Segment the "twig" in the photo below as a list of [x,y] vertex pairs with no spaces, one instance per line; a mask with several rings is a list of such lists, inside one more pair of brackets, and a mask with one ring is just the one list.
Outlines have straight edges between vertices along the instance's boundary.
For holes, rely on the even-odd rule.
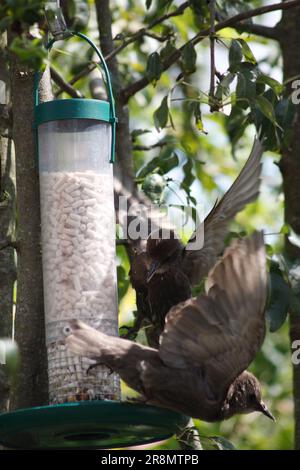
[[[124,40],[122,44],[105,56],[105,60],[107,63],[114,57],[129,45],[134,42],[141,38],[145,35],[148,36],[155,37],[156,40],[161,41],[168,39],[169,35],[167,35],[164,37],[155,35],[149,32],[149,30],[160,24],[170,18],[181,15],[184,11],[189,5],[189,2],[185,2],[175,10],[158,18],[154,20],[149,24],[147,28],[143,28],[139,30],[128,38]],[[70,85],[74,85],[77,81],[86,76],[97,67],[97,64],[91,63],[71,79],[69,83]],[[57,91],[56,96],[58,96],[65,90],[61,89]]]
[[189,6],[190,2],[185,2],[175,10],[160,17],[154,20],[149,24],[147,28],[143,28],[138,31],[126,40],[120,46],[115,49],[109,54],[107,55],[105,59],[107,62],[113,57],[133,42],[139,39],[146,34],[148,34],[148,31],[158,25],[170,18],[181,15],[188,6]]
[[152,38],[160,42],[164,42],[168,40],[172,35],[173,34],[159,35],[146,30],[144,34],[144,36]]
[[[83,78],[89,74],[91,72],[97,67],[97,64],[93,62],[89,64],[84,68],[76,75],[69,81],[69,85],[73,85],[82,78]],[[56,97],[60,95],[64,90],[61,87],[55,94]]]
[[51,76],[51,77],[56,84],[60,87],[59,93],[60,91],[60,93],[64,91],[69,95],[74,98],[82,98],[83,96],[79,91],[74,88],[73,87],[70,83],[66,82],[62,76],[51,66],[50,68]]
[[[278,3],[257,8],[237,14],[232,17],[220,22],[215,25],[215,32],[219,31],[227,27],[234,27],[241,24],[242,21],[254,17],[270,12],[280,10],[287,10],[295,7],[300,6],[300,0],[290,0],[283,3]],[[197,44],[210,35],[210,28],[207,28],[196,34],[193,38],[171,54],[163,63],[162,66],[163,70],[166,70],[178,60],[184,47],[189,43],[195,45]],[[145,76],[130,85],[122,90],[121,95],[123,102],[127,103],[132,96],[149,84],[149,79]]]
[[133,146],[133,150],[138,151],[148,151],[157,148],[161,148],[167,145],[168,145],[169,142],[158,142],[156,143],[148,146],[142,145],[135,145]]
[[210,12],[210,82],[209,95],[210,111],[212,112],[216,110],[216,107],[214,103],[215,99],[214,95],[215,89],[215,17],[216,15],[215,0],[210,0],[209,6]]
[[7,248],[14,248],[17,252],[19,248],[19,243],[17,241],[13,241],[9,239],[1,241],[0,242],[0,251],[1,251]]

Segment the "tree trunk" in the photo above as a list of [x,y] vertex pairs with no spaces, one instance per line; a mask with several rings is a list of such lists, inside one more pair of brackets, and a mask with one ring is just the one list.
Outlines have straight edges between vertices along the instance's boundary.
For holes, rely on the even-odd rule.
[[[293,127],[293,135],[290,147],[283,149],[282,159],[280,165],[283,178],[283,186],[285,198],[285,220],[299,236],[300,234],[300,161],[299,157],[300,153],[300,121],[299,104],[296,110],[296,118]],[[284,12],[280,25],[282,31],[281,38],[281,43],[283,58],[284,81],[299,75],[300,65],[300,52],[299,48],[300,40],[300,31],[299,27],[300,17],[300,8],[296,8],[291,12]],[[295,429],[295,449],[300,449],[300,366],[293,364],[293,383],[294,405]],[[291,344],[296,340],[300,339],[300,313],[291,311],[290,320],[290,334]],[[292,259],[300,258],[300,249],[286,240],[286,251],[288,256]]]
[[[41,250],[40,245],[40,218],[39,185],[35,140],[33,128],[34,99],[34,73],[19,62],[16,56],[11,56],[10,69],[11,94],[13,118],[13,137],[15,145],[16,163],[18,229],[17,236],[19,248],[18,252],[17,275],[17,305],[15,323],[15,338],[20,349],[21,357],[21,366],[16,387],[13,392],[11,405],[13,409],[40,405],[48,403],[47,366],[45,340]],[[45,72],[41,82],[41,102],[52,98],[50,80],[50,74]],[[10,36],[9,43],[14,39]]]
[[[14,238],[15,234],[15,165],[13,144],[11,138],[8,137],[11,131],[10,124],[2,122],[0,126],[1,131],[0,136],[0,241],[4,242],[9,239]],[[13,295],[14,283],[16,278],[15,259],[14,249],[10,246],[0,251],[0,338],[7,337],[12,338],[13,312]],[[0,79],[3,84],[2,95],[0,98],[0,104],[7,104],[9,99],[8,92],[6,67],[3,54],[1,54],[4,50],[6,41],[4,35],[0,38],[0,68],[1,72]],[[9,400],[9,385],[4,374],[3,368],[0,368],[0,412],[8,410]]]

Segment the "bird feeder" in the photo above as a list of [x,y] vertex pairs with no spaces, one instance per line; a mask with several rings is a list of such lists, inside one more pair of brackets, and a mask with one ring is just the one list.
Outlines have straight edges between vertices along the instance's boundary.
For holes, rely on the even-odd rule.
[[37,132],[40,184],[43,269],[47,352],[50,402],[54,404],[83,400],[106,399],[117,399],[119,395],[119,378],[104,367],[97,367],[93,373],[86,373],[90,364],[89,359],[76,357],[67,350],[64,340],[69,331],[69,321],[75,318],[80,319],[89,325],[113,335],[117,335],[117,291],[115,249],[115,225],[112,165],[114,158],[116,115],[109,74],[101,53],[91,41],[79,32],[75,35],[87,40],[94,48],[102,64],[105,75],[109,101],[81,99],[56,100],[39,104],[37,86],[35,92],[35,123]]
[[92,360],[75,356],[66,348],[65,339],[70,330],[70,320],[78,319],[110,335],[118,335],[116,262],[115,255],[115,224],[112,163],[114,163],[116,123],[115,107],[109,73],[101,52],[88,37],[80,33],[63,31],[63,37],[59,34],[47,44],[49,50],[57,39],[76,36],[89,43],[96,53],[104,72],[108,101],[85,99],[63,99],[40,103],[38,92],[38,78],[35,83],[35,127],[37,142],[40,184],[42,246],[46,342],[48,357],[49,397],[50,405],[0,414],[0,443],[13,448],[90,448],[117,447],[156,441],[170,437],[181,426],[186,423],[186,418],[177,413],[148,406],[134,405],[120,402],[120,389],[119,378],[103,366],[98,366],[88,373]]

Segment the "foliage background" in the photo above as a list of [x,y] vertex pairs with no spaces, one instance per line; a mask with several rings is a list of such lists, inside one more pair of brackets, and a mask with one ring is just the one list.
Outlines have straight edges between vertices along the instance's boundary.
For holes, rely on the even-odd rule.
[[[133,96],[128,102],[134,154],[134,172],[139,186],[150,198],[176,205],[194,205],[196,200],[203,202],[205,214],[209,211],[217,197],[224,193],[239,172],[250,150],[255,130],[253,124],[241,128],[241,116],[235,122],[230,103],[211,114],[207,95],[210,77],[209,60],[209,38],[205,39],[192,50],[187,51],[178,64],[162,74],[156,56],[148,57],[154,53],[161,55],[169,51],[162,51],[167,42],[160,39],[168,36],[168,48],[180,46],[210,23],[206,2],[191,1],[192,7],[187,9],[182,14],[153,29],[152,37],[144,36],[117,54],[122,89],[145,75],[153,82]],[[237,449],[291,449],[293,445],[292,377],[288,328],[287,322],[277,332],[268,334],[262,350],[250,368],[262,381],[265,400],[278,420],[276,424],[257,414],[236,417],[220,424],[209,424],[195,421],[204,446],[215,448],[217,443],[209,437],[220,436],[229,440]],[[276,260],[283,251],[284,237],[290,229],[284,225],[281,175],[277,165],[279,154],[268,151],[264,155],[264,165],[261,195],[258,201],[239,214],[231,229],[231,237],[258,229],[265,229],[270,259]],[[221,75],[226,76],[229,62],[234,65],[241,63],[241,57],[235,59],[231,41],[242,38],[250,48],[262,71],[282,83],[282,60],[278,44],[271,40],[225,28],[216,46],[216,66]],[[128,37],[158,16],[183,3],[179,1],[147,0],[120,0],[111,2],[114,42],[117,47]],[[55,44],[51,54],[51,65],[68,81],[94,59],[91,52],[79,39]],[[133,319],[135,308],[134,293],[128,281],[129,261],[124,247],[118,247],[118,258],[120,325],[129,324]],[[94,1],[62,2],[68,21],[98,42],[98,29]],[[239,113],[260,112],[269,125],[270,149],[279,150],[274,138],[276,131],[274,110],[263,107],[257,110],[257,96],[261,96],[256,87],[255,96],[248,96],[251,80],[245,84],[248,108],[235,106]],[[23,43],[14,42],[11,50],[26,61],[30,57],[32,66],[47,64],[47,57],[41,50],[42,39],[37,31],[31,31],[36,37],[27,49]],[[273,2],[252,1],[217,2],[228,15]],[[245,75],[241,78],[235,78],[222,98],[236,105],[236,98],[242,97],[241,84]],[[97,82],[97,71],[76,82],[76,88],[86,97],[92,97],[91,77]],[[276,12],[258,18],[255,23],[274,26],[282,14]],[[173,439],[152,448],[178,448],[178,442]],[[277,87],[278,99],[282,99],[277,82],[271,86],[265,85],[263,92],[272,92]],[[159,108],[168,94],[168,109]],[[42,2],[28,2],[34,6],[29,15],[37,11],[33,8]],[[122,394],[127,395],[131,392],[124,386]],[[160,175],[159,183],[153,179],[153,175]],[[280,138],[286,138],[287,126]],[[30,17],[28,23],[33,23],[37,18]],[[252,56],[248,50],[248,59],[251,64]],[[60,97],[69,97],[64,91]],[[55,84],[54,91],[60,88]]]

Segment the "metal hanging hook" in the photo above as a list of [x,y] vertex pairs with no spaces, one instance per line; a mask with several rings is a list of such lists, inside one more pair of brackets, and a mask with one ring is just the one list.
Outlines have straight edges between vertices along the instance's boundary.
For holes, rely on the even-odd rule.
[[45,15],[49,30],[53,36],[56,40],[60,39],[64,39],[70,35],[69,33],[59,0],[48,0],[45,4]]
[[[48,0],[45,5],[45,14],[49,29],[53,37],[46,45],[46,47],[49,52],[56,41],[63,39],[67,39],[75,36],[87,42],[94,51],[98,57],[100,65],[104,73],[106,89],[110,106],[110,117],[109,121],[111,125],[111,149],[110,162],[114,164],[115,158],[116,126],[118,121],[116,114],[115,104],[109,70],[101,51],[94,43],[91,39],[82,33],[68,30],[59,0]],[[37,107],[39,103],[38,87],[39,83],[39,75],[37,72],[35,76],[34,92],[35,106]]]

